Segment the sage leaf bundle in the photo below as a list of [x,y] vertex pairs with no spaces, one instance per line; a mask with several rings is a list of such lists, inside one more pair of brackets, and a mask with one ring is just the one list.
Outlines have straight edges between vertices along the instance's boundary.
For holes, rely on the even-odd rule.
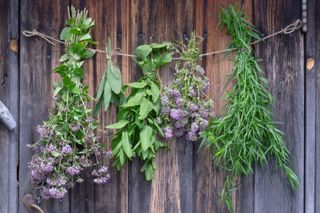
[[253,51],[250,45],[253,39],[260,39],[253,26],[246,20],[243,10],[238,10],[236,6],[232,5],[221,12],[220,17],[221,26],[226,27],[232,38],[229,48],[238,48],[234,61],[234,65],[232,77],[234,81],[233,89],[227,95],[228,104],[226,113],[223,118],[211,120],[206,130],[202,132],[203,141],[207,144],[212,151],[214,159],[219,166],[225,171],[227,176],[225,182],[222,194],[222,198],[230,211],[234,211],[231,194],[234,188],[234,177],[253,174],[254,164],[262,165],[266,165],[270,156],[274,158],[277,166],[283,170],[287,177],[292,188],[296,188],[299,182],[298,178],[289,165],[289,152],[286,147],[282,137],[283,134],[276,128],[271,116],[270,106],[273,98],[267,89],[267,81],[261,75],[259,66],[254,56]]
[[172,61],[172,55],[169,51],[170,43],[165,43],[159,44],[155,43],[150,45],[142,45],[136,48],[136,61],[137,63],[143,71],[143,77],[136,82],[130,83],[124,86],[123,91],[130,87],[131,88],[131,92],[121,105],[118,114],[118,122],[107,126],[107,128],[116,129],[116,132],[112,140],[112,152],[115,159],[114,164],[118,170],[122,168],[125,163],[134,157],[138,157],[144,163],[140,171],[144,173],[146,180],[152,180],[154,171],[156,170],[156,162],[155,160],[157,152],[164,144],[157,138],[158,134],[163,135],[162,131],[155,119],[159,116],[160,110],[160,84],[157,73],[157,69]]
[[111,103],[117,105],[117,106],[121,104],[124,98],[124,94],[121,89],[122,87],[122,76],[121,72],[119,68],[116,64],[112,62],[113,51],[112,50],[111,42],[109,39],[107,47],[106,48],[106,66],[105,71],[104,73],[98,89],[97,96],[98,101],[96,105],[94,110],[94,114],[96,115],[102,107],[103,104],[106,111]]

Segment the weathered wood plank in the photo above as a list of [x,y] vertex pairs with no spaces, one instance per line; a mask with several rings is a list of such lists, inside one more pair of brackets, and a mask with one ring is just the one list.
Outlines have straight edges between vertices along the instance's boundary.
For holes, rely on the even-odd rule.
[[[1,0],[0,3],[0,26],[2,30],[0,37],[0,99],[8,108],[15,119],[18,119],[18,84],[19,76],[18,61],[19,49],[18,45],[19,39],[19,27],[18,20],[15,16],[18,12],[18,1],[16,0],[9,1]],[[18,193],[17,170],[18,163],[17,159],[18,145],[18,128],[11,132],[2,124],[0,124],[0,195],[0,212],[18,212],[18,198],[17,200]]]
[[[318,139],[318,135],[317,130],[318,126],[317,121],[317,107],[319,98],[317,90],[317,74],[316,65],[312,69],[308,69],[305,66],[305,76],[306,80],[305,93],[306,97],[305,98],[305,126],[306,124],[305,131],[305,174],[305,212],[317,212],[316,209],[316,186],[317,180],[316,172],[317,168],[316,155],[317,149],[316,142]],[[315,17],[315,13],[317,5],[314,0],[309,0],[308,3],[309,10],[308,11],[308,30],[305,38],[306,44],[305,42],[306,48],[305,59],[311,58],[314,59],[317,57],[316,53],[317,49],[316,34],[317,29],[315,28],[320,22],[316,23]],[[319,64],[317,58],[315,64]]]
[[[305,200],[306,204],[305,212],[320,212],[320,168],[320,108],[320,44],[319,46],[320,39],[319,32],[320,34],[320,17],[316,14],[320,9],[319,1],[313,0],[308,0],[308,30],[306,36],[306,51],[307,67],[311,67],[312,63],[309,59],[314,59],[314,66],[310,69],[306,68],[306,84],[313,88],[309,93],[307,89],[307,97],[314,98],[315,103],[314,108],[310,108],[306,104],[306,110],[313,114],[314,124],[315,129],[307,129],[307,134],[312,134],[314,137],[314,141],[307,138],[306,143],[306,159],[308,155],[315,157],[308,162],[306,161],[306,179],[305,181],[306,185],[305,193],[306,192],[306,196]],[[310,168],[313,173],[311,173],[308,170],[307,163],[310,163]],[[310,190],[310,192],[306,191]]]
[[[60,46],[55,47],[37,38],[26,38],[21,34],[20,50],[21,48],[20,63],[20,129],[19,184],[19,212],[27,212],[21,201],[23,196],[27,193],[33,193],[31,186],[30,173],[26,164],[31,160],[32,153],[25,145],[34,143],[38,137],[35,127],[47,118],[49,109],[51,104],[52,90],[52,86],[51,81],[56,77],[51,74],[51,69],[58,65],[59,56],[64,47]],[[53,37],[58,38],[66,19],[66,12],[67,2],[62,0],[31,1],[21,0],[20,17],[21,15],[20,25],[22,30],[28,30],[36,28],[40,31]],[[67,195],[62,202],[52,201],[44,201],[41,206],[46,212],[69,212],[69,200]]]
[[[256,167],[254,191],[254,206],[255,212],[263,213],[272,211],[276,213],[281,212],[299,213],[304,211],[304,109],[304,69],[303,65],[304,53],[303,35],[296,31],[293,35],[279,35],[266,41],[268,42],[256,44],[256,57],[262,59],[261,66],[265,73],[269,81],[270,90],[275,98],[275,101],[272,108],[274,113],[274,120],[281,122],[278,126],[285,134],[285,140],[292,155],[291,160],[294,170],[300,179],[300,185],[298,189],[295,193],[291,190],[286,180],[279,170],[276,170],[272,164],[262,169]],[[300,17],[301,8],[300,1],[288,0],[284,1],[270,0],[254,1],[254,19],[259,31],[266,35],[276,31],[291,23]]]
[[[157,158],[158,169],[155,173],[153,183],[147,183],[142,175],[139,171],[141,163],[137,161],[133,162],[131,167],[129,193],[130,191],[129,208],[129,212],[193,212],[192,190],[193,168],[192,160],[193,156],[193,144],[178,140],[180,141],[169,141],[170,150],[161,150]],[[131,12],[132,22],[132,46],[135,47],[142,43],[182,40],[184,36],[188,37],[193,29],[193,15],[194,1],[141,1],[132,1]],[[172,78],[173,66],[171,65],[161,70],[161,76],[162,80],[166,85]],[[132,69],[132,79],[137,80],[142,72]]]

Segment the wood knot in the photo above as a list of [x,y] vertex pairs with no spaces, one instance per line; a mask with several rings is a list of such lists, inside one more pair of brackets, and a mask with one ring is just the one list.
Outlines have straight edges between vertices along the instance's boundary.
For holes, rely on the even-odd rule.
[[16,39],[11,39],[9,42],[9,48],[12,52],[17,53],[18,53],[18,43]]
[[315,60],[312,58],[308,58],[306,62],[306,67],[308,71],[309,69],[309,71],[313,69],[315,64]]

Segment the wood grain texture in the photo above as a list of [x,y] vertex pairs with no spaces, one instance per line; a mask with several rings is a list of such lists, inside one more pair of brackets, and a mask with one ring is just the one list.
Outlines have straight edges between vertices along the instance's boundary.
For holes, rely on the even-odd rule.
[[[317,123],[318,121],[318,116],[317,109],[319,101],[318,82],[318,73],[317,75],[318,59],[316,63],[312,69],[308,69],[305,66],[305,77],[306,79],[305,84],[306,92],[305,113],[305,123],[306,127],[305,131],[305,153],[307,153],[305,157],[305,212],[317,212],[316,209],[317,204],[316,197],[317,180],[316,171],[319,170],[315,167],[318,165],[316,159],[318,158],[316,154],[318,152],[316,143],[319,141],[319,132],[318,134],[319,128]],[[316,33],[320,31],[316,29],[316,25],[320,25],[315,21],[316,7],[320,5],[315,3],[317,1],[309,0],[308,3],[309,10],[308,11],[308,30],[305,38],[306,43],[305,54],[305,59],[312,58],[314,59],[318,56],[317,51],[317,37]],[[318,212],[320,209],[318,207]]]
[[[22,203],[22,197],[27,193],[33,194],[33,190],[31,186],[30,173],[26,164],[31,160],[32,153],[25,145],[35,143],[38,138],[35,129],[37,125],[42,123],[43,120],[47,118],[49,109],[51,104],[52,90],[53,90],[51,82],[54,77],[51,73],[51,69],[58,65],[58,59],[63,47],[58,46],[54,47],[51,45],[36,38],[27,38],[21,35],[20,50],[20,141],[19,148],[20,152],[19,159],[19,212],[27,212]],[[37,29],[42,32],[58,38],[66,20],[66,9],[68,2],[61,0],[48,0],[42,1],[30,0],[32,1],[20,0],[21,9],[20,7],[20,25],[22,30]],[[41,207],[47,212],[69,212],[69,200],[67,195],[62,202],[46,201],[42,202]]]
[[[19,42],[19,29],[18,20],[15,16],[18,12],[18,1],[16,0],[9,1],[1,0],[0,3],[0,27],[2,31],[0,35],[0,99],[8,108],[15,119],[18,120],[18,99],[19,101],[18,86],[19,73],[18,64],[18,49],[10,49],[10,44]],[[10,132],[6,129],[4,125],[0,123],[0,204],[0,212],[18,212],[17,201],[18,192],[17,171],[18,161],[17,157],[18,147],[18,129]]]
[[[306,129],[307,133],[306,142],[306,153],[308,153],[306,157],[306,178],[305,182],[306,187],[305,190],[306,194],[305,201],[306,205],[305,208],[305,212],[320,212],[320,167],[320,118],[320,68],[319,64],[320,56],[320,44],[319,46],[320,38],[319,34],[320,32],[320,18],[317,14],[320,8],[320,4],[319,1],[313,0],[308,0],[308,30],[306,36],[306,59],[311,58],[315,59],[315,66],[310,70],[306,69],[306,83],[307,85],[306,98],[312,100],[314,105],[308,106],[306,103],[306,109],[310,116],[314,122],[310,124],[310,128]],[[308,121],[308,116],[305,121]],[[314,137],[308,137],[308,135],[312,136]]]
[[[262,169],[256,167],[254,191],[254,206],[255,212],[263,213],[272,211],[276,213],[283,212],[299,213],[304,211],[304,92],[304,48],[303,35],[298,31],[290,35],[280,35],[270,39],[267,42],[256,45],[256,57],[262,59],[261,66],[269,81],[270,90],[275,99],[274,103],[272,107],[274,120],[282,123],[277,125],[284,134],[285,141],[291,152],[291,160],[293,168],[300,179],[300,185],[295,193],[290,188],[285,177],[271,163],[266,167]],[[277,31],[300,17],[300,1],[288,0],[284,1],[270,0],[254,1],[254,19],[259,31],[266,35]]]

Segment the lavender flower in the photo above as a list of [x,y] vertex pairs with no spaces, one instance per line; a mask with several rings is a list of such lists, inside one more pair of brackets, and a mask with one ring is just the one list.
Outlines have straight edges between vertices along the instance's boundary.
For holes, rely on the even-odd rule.
[[62,199],[65,194],[66,194],[67,190],[63,187],[56,188],[54,187],[52,188],[50,188],[49,191],[49,195],[51,198],[58,199]]
[[69,175],[73,176],[79,174],[80,172],[80,166],[71,166],[67,168],[66,171]]
[[81,128],[82,127],[78,124],[76,125],[71,127],[71,130],[74,132],[76,132],[80,130]]
[[182,110],[178,109],[171,109],[170,112],[170,117],[175,120],[179,120],[183,118],[184,114]]
[[192,103],[190,103],[189,106],[188,106],[190,111],[192,112],[196,112],[198,110],[198,106],[196,104]]
[[197,139],[197,134],[194,132],[189,132],[186,137],[187,140],[192,141],[197,141],[198,137]]
[[101,174],[109,172],[108,171],[108,167],[104,166],[103,166],[97,171]]
[[199,123],[201,131],[202,130],[204,130],[208,125],[208,121],[204,119],[203,120],[202,119],[200,123]]
[[167,138],[168,139],[173,137],[173,131],[171,127],[167,127],[165,128],[164,129],[164,134],[165,138]]
[[162,96],[161,99],[161,104],[165,106],[169,103],[169,99],[168,96]]
[[199,127],[197,123],[195,122],[194,121],[191,125],[191,132],[196,133],[198,131]]
[[64,145],[61,150],[62,154],[68,154],[72,152],[72,149],[70,145]]
[[101,177],[97,178],[94,178],[93,182],[94,180],[94,183],[100,184],[103,184],[107,182],[108,180],[108,178],[106,177]]
[[38,133],[40,137],[41,138],[45,138],[49,137],[51,132],[50,131],[47,126],[43,125],[38,125],[36,129],[36,130]]
[[182,107],[183,103],[184,102],[182,98],[176,98],[175,103],[177,108],[178,106],[178,108]]

